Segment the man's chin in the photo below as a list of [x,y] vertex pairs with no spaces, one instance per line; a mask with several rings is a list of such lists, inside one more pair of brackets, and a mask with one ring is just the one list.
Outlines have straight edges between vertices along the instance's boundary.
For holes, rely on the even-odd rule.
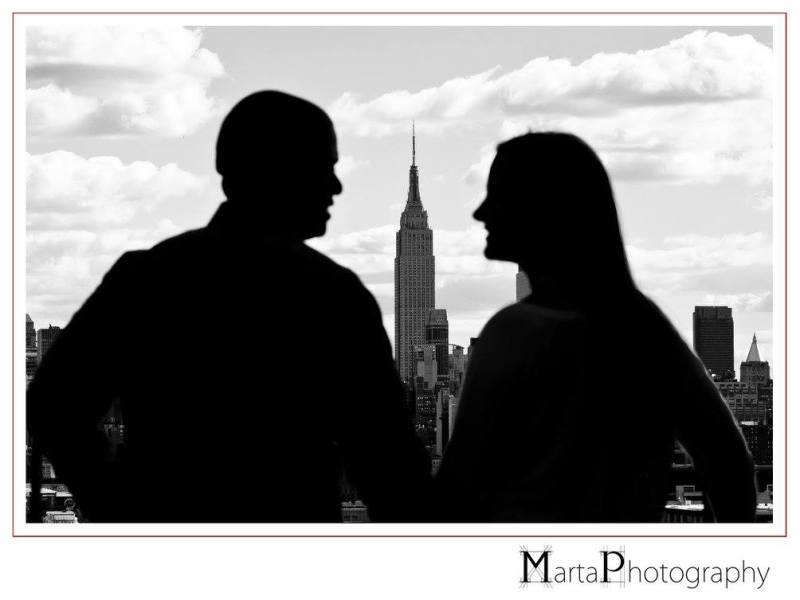
[[504,251],[503,249],[491,244],[487,244],[486,248],[484,250],[484,255],[487,259],[496,260],[516,262],[515,258],[511,252]]
[[318,237],[321,237],[325,235],[327,229],[325,224],[314,228],[310,228],[305,231],[302,235],[302,239],[306,240]]

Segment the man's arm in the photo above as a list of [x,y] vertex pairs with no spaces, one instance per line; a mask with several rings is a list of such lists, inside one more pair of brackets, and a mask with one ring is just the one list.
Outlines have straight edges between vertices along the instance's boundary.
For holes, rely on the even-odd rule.
[[372,521],[396,522],[428,521],[431,508],[430,458],[416,435],[406,405],[404,391],[395,367],[388,338],[382,324],[380,311],[373,296],[356,280],[348,325],[350,333],[345,344],[348,357],[358,356],[360,372],[363,376],[338,414],[339,445],[348,477],[367,507]]
[[107,444],[105,436],[98,428],[98,421],[108,411],[115,394],[120,364],[123,359],[112,347],[116,337],[109,332],[132,326],[124,318],[123,302],[130,301],[126,294],[128,271],[134,253],[130,253],[119,260],[104,278],[101,284],[78,311],[60,334],[44,358],[27,392],[27,425],[34,447],[50,460],[59,479],[69,487],[82,511],[91,520],[101,520],[107,506],[107,496],[111,486],[109,469],[106,462]]

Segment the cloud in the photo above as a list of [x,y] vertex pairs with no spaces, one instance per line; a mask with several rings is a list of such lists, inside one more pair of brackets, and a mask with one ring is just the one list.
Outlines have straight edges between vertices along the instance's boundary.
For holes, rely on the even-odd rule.
[[[772,50],[749,35],[736,36],[698,30],[660,47],[631,53],[597,54],[577,64],[563,58],[538,57],[505,74],[499,66],[477,74],[448,80],[434,87],[417,91],[397,90],[366,101],[349,92],[341,96],[328,107],[339,128],[360,136],[380,136],[406,132],[409,119],[416,119],[419,128],[434,132],[485,125],[498,128],[501,140],[529,131],[569,131],[582,137],[597,150],[615,180],[657,180],[677,184],[715,182],[724,177],[745,176],[754,184],[769,181],[772,174],[771,118]],[[481,149],[478,160],[465,173],[467,183],[483,186],[496,145],[490,144]]]
[[[468,168],[463,178],[466,184],[482,188],[485,187],[491,165],[496,152],[496,144],[487,144],[482,147],[479,153],[480,158]],[[513,137],[519,134],[515,133],[511,135],[500,135],[501,139]],[[528,130],[526,128],[519,133],[524,133]]]
[[394,284],[393,281],[388,283],[365,283],[368,290],[373,294],[379,305],[381,312],[384,316],[393,318],[394,306]]
[[[397,225],[388,224],[382,226],[311,240],[309,245],[327,254],[337,261],[363,275],[393,274]],[[435,229],[433,233],[433,244],[436,263],[437,282],[441,282],[451,275],[465,275],[499,273],[508,271],[508,266],[498,262],[486,260],[483,256],[483,249],[485,245],[485,231],[481,226],[473,225],[468,230],[460,231]]]
[[486,275],[454,278],[448,278],[443,281],[441,286],[437,286],[436,295],[437,306],[446,307],[449,314],[462,316],[476,311],[495,311],[502,307],[515,301],[516,290],[514,276],[508,273],[494,273]]
[[717,103],[735,100],[769,97],[771,50],[749,35],[731,36],[722,33],[699,30],[657,48],[631,53],[597,54],[577,65],[564,58],[537,57],[519,68],[504,74],[496,67],[473,75],[451,79],[438,86],[414,92],[399,90],[384,94],[372,100],[362,101],[353,93],[345,93],[330,105],[330,111],[339,126],[359,135],[384,135],[407,130],[408,119],[418,119],[422,127],[436,123],[456,125],[461,119],[503,115],[560,113],[589,115],[614,114],[626,107],[680,105],[691,103]]
[[205,179],[185,171],[173,164],[159,166],[143,161],[124,163],[116,157],[83,157],[65,150],[27,157],[26,250],[26,273],[27,311],[35,318],[62,325],[99,283],[103,275],[125,250],[148,247],[180,230],[170,219],[152,217],[155,208],[187,195],[194,197],[206,187]]
[[[544,115],[504,119],[500,125],[499,139],[506,139],[532,131],[560,131],[572,133],[582,138],[599,154],[613,181],[628,180],[648,180],[674,184],[714,183],[726,177],[737,176],[746,178],[752,185],[767,183],[772,179],[771,104],[768,99],[743,99],[716,104],[654,106],[632,107],[613,115]],[[496,144],[488,144],[481,148],[478,159],[466,171],[464,179],[469,185],[484,186],[496,148]]]
[[656,297],[680,294],[696,299],[694,303],[727,304],[743,311],[771,311],[772,300],[772,240],[763,233],[731,234],[718,237],[690,235],[667,237],[656,247],[647,248],[631,245],[626,247],[633,272],[642,289]]
[[429,132],[440,127],[435,121],[456,120],[466,117],[474,117],[476,112],[481,112],[491,108],[495,95],[495,85],[490,78],[498,71],[497,67],[475,75],[451,79],[438,86],[415,92],[400,90],[387,93],[367,102],[361,102],[357,94],[345,92],[330,105],[328,110],[338,129],[362,136],[382,136],[398,133],[407,133],[408,121],[415,117],[418,121],[417,128],[422,132]]
[[756,196],[753,203],[756,210],[766,212],[771,211],[773,206],[773,197],[771,193],[762,192],[762,193]]
[[102,156],[86,158],[68,151],[60,150],[44,154],[27,156],[27,224],[29,231],[48,229],[75,229],[92,230],[127,224],[139,211],[148,211],[168,199],[198,193],[207,185],[206,179],[182,170],[172,162],[160,167],[148,162],[139,160],[125,165],[118,157]]
[[169,219],[162,219],[151,227],[137,228],[119,228],[93,231],[81,230],[62,230],[28,231],[26,238],[27,266],[26,271],[26,311],[37,320],[63,326],[97,286],[106,272],[122,253],[128,250],[148,247],[161,240],[179,232],[179,228]]
[[321,238],[316,238],[308,242],[322,252],[337,254],[381,254],[394,256],[395,233],[397,229],[397,225],[382,225],[382,226]]
[[729,306],[736,312],[740,311],[745,312],[772,312],[772,293],[768,291],[758,293],[728,294],[705,294],[699,304],[706,305],[716,305]]
[[352,270],[362,277],[381,276],[393,273],[395,245],[395,233],[398,227],[394,225],[385,225],[348,233],[309,240],[308,244],[331,258],[340,264]]
[[210,83],[225,73],[218,56],[202,46],[202,30],[182,27],[119,27],[113,26],[91,27],[30,27],[27,31],[27,106],[28,132],[33,135],[120,135],[149,133],[167,136],[180,136],[190,134],[224,109],[223,105],[207,93]]
[[763,96],[769,92],[769,70],[764,68],[771,60],[771,50],[748,35],[735,36],[698,30],[658,48],[629,53],[597,54],[576,66],[563,59],[538,58],[504,77],[510,106],[514,110],[530,110],[563,112],[565,103],[570,112],[591,114],[616,111],[622,106],[685,104],[689,102],[705,103]]
[[51,83],[38,88],[26,90],[27,106],[27,115],[29,126],[33,133],[42,130],[66,131],[75,128],[82,122],[89,119],[98,109],[100,105],[100,100],[96,98],[76,95],[53,84]]
[[369,165],[371,161],[364,159],[358,159],[350,155],[345,155],[340,157],[335,168],[337,175],[341,178],[345,178],[357,169],[363,168]]
[[472,255],[481,257],[485,246],[486,232],[482,225],[472,225],[467,230],[459,231],[434,229],[434,245],[436,256],[443,256],[462,257]]
[[634,247],[628,247],[629,258],[638,266],[644,268],[654,268],[660,270],[682,270],[689,268],[718,269],[724,267],[744,267],[752,265],[772,265],[772,244],[770,236],[762,232],[746,234],[740,233],[727,234],[720,237],[695,235],[677,235],[664,238],[662,248],[646,250]]

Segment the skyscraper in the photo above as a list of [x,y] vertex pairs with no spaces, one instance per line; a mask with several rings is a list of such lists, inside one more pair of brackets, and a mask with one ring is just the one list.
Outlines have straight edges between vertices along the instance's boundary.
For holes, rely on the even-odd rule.
[[38,362],[40,363],[61,331],[60,327],[49,325],[48,329],[39,329],[37,335]]
[[695,351],[706,367],[712,374],[717,381],[733,380],[735,376],[733,347],[734,325],[731,308],[724,306],[695,306],[693,317],[693,345]]
[[30,316],[26,313],[26,382],[30,383],[34,376],[38,365],[38,356],[36,338],[36,333],[34,323]]
[[432,309],[429,313],[428,320],[426,324],[426,343],[435,345],[435,349],[437,365],[437,374],[440,380],[445,384],[449,376],[449,329],[446,309]]
[[36,333],[34,323],[29,314],[26,314],[26,348],[36,348]]
[[466,360],[466,356],[464,353],[464,347],[459,345],[453,345],[451,358],[450,359],[450,378],[451,384],[454,383],[458,386],[460,386],[465,370]]
[[396,255],[394,268],[395,288],[395,348],[397,365],[401,379],[408,381],[413,380],[415,373],[414,346],[424,344],[426,340],[426,326],[431,309],[435,306],[434,286],[435,268],[433,252],[432,231],[428,225],[427,214],[420,199],[418,169],[415,160],[415,135],[412,130],[412,162],[409,174],[409,187],[406,205],[401,215],[400,228],[396,234]]

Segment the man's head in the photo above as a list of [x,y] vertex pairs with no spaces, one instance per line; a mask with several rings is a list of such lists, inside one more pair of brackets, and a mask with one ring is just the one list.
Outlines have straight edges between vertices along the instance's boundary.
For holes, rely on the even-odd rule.
[[259,218],[265,232],[300,239],[306,239],[323,235],[329,218],[328,208],[333,205],[333,196],[342,192],[342,186],[334,171],[338,156],[335,133],[331,121],[322,109],[303,99],[277,91],[260,91],[246,97],[235,105],[223,121],[216,145],[216,169],[223,177],[222,186],[228,200],[253,213],[254,218]]

